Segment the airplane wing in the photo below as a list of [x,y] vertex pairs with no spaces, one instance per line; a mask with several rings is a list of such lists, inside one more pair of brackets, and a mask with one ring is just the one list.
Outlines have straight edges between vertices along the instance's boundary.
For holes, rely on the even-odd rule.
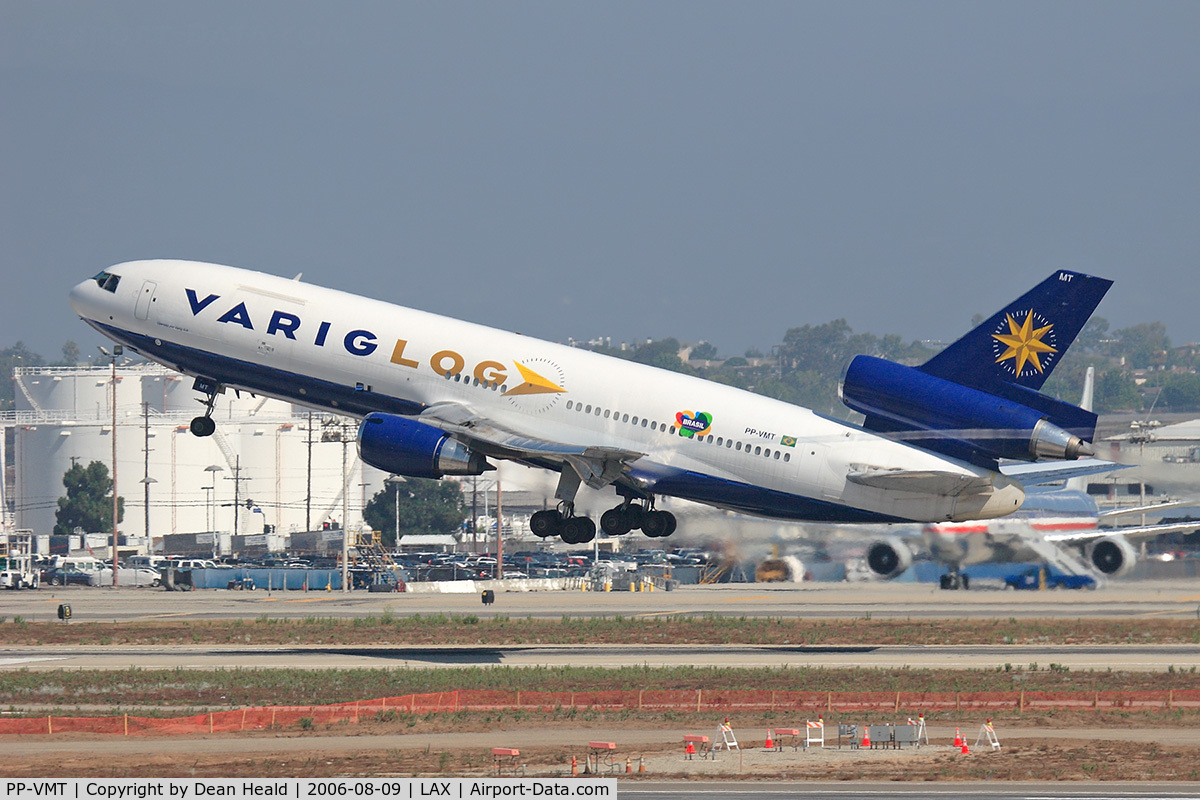
[[1130,468],[1131,465],[1125,465],[1093,458],[1087,458],[1070,461],[1055,461],[1030,463],[1024,462],[1014,462],[1002,464],[999,470],[1005,475],[1019,481],[1026,486],[1054,483],[1072,478]]
[[604,446],[579,445],[553,441],[528,435],[502,426],[459,403],[444,402],[431,405],[419,415],[420,421],[442,430],[485,455],[514,460],[529,460],[557,462],[569,464],[586,484],[597,489],[607,486],[625,474],[628,465],[646,454],[640,452]]
[[1058,543],[1079,543],[1115,535],[1136,539],[1151,538],[1166,534],[1178,532],[1191,532],[1200,530],[1200,519],[1185,523],[1177,523],[1143,526],[1098,528],[1083,532],[1055,534],[1049,534],[1044,537],[1046,541]]
[[893,491],[900,491],[954,495],[972,494],[992,489],[992,481],[986,477],[963,475],[957,473],[933,471],[891,470],[858,466],[847,473],[847,480],[861,485]]
[[1194,500],[1177,500],[1168,502],[1149,504],[1138,506],[1117,508],[1100,512],[1098,517],[1105,519],[1136,514],[1152,514],[1169,509],[1188,508],[1200,508],[1200,501]]

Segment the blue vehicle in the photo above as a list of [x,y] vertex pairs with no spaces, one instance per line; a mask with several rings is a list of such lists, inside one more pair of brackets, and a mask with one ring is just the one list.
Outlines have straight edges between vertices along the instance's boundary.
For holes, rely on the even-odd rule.
[[1046,566],[1027,569],[1020,573],[1008,576],[1005,580],[1006,588],[1017,590],[1058,589],[1095,589],[1098,585],[1096,580],[1090,576],[1064,573]]

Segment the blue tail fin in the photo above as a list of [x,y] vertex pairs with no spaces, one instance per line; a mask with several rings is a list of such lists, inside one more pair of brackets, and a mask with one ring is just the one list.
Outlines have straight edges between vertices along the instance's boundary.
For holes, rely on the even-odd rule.
[[920,367],[922,372],[970,387],[1001,394],[1012,385],[1036,391],[1040,389],[1111,286],[1113,281],[1069,271],[1058,271],[1031,290],[1005,307]]

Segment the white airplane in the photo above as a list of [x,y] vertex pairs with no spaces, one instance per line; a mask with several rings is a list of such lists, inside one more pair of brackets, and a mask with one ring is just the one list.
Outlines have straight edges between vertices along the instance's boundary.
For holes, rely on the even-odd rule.
[[[866,562],[872,573],[885,579],[896,578],[911,566],[915,551],[924,552],[950,569],[939,581],[943,589],[969,588],[969,577],[961,571],[966,566],[996,562],[1043,562],[1072,575],[1095,572],[1108,577],[1121,577],[1135,566],[1138,555],[1129,540],[1150,538],[1176,532],[1187,532],[1200,528],[1198,522],[1119,527],[1106,527],[1100,524],[1120,517],[1197,506],[1193,501],[1165,502],[1136,507],[1101,511],[1094,498],[1087,493],[1084,479],[1076,477],[1057,487],[1039,486],[1028,492],[1021,509],[1008,517],[988,520],[930,523],[921,527],[920,534],[897,532],[874,541],[867,547]],[[1091,412],[1094,387],[1094,368],[1087,368],[1080,408]]]
[[214,398],[228,386],[362,419],[358,444],[363,461],[391,473],[416,477],[480,474],[493,467],[487,459],[508,459],[558,472],[557,508],[536,513],[529,524],[536,534],[578,544],[595,538],[596,523],[573,512],[578,488],[613,486],[624,501],[601,516],[601,529],[614,536],[638,529],[650,537],[668,536],[677,525],[671,513],[655,509],[656,495],[674,496],[742,512],[783,519],[850,522],[953,521],[996,518],[1018,511],[1025,496],[1023,485],[1111,468],[1107,462],[1069,461],[1089,454],[1096,417],[1036,392],[1112,282],[1072,272],[1058,272],[919,369],[860,355],[849,367],[841,387],[845,402],[868,415],[864,428],[829,419],[807,409],[716,383],[301,282],[228,266],[172,260],[120,263],[73,287],[69,300],[76,313],[106,336],[154,361],[195,377],[207,410],[190,424],[195,436],[212,435]]

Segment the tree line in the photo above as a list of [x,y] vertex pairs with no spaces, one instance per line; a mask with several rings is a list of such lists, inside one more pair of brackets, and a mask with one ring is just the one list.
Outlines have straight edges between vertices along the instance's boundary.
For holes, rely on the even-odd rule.
[[[843,367],[857,354],[867,354],[915,366],[934,356],[943,345],[917,340],[907,342],[896,334],[855,333],[844,318],[821,324],[788,328],[781,342],[771,348],[769,355],[753,349],[740,356],[723,357],[714,344],[704,342],[686,349],[675,338],[656,339],[626,350],[597,344],[580,345],[586,349],[727,384],[846,419],[851,413],[839,400],[837,390]],[[1112,330],[1106,318],[1092,317],[1043,387],[1043,392],[1069,402],[1078,403],[1087,367],[1096,368],[1095,407],[1097,413],[1138,412],[1200,412],[1200,346],[1173,347],[1161,321]],[[984,319],[977,315],[972,325],[980,324]]]

